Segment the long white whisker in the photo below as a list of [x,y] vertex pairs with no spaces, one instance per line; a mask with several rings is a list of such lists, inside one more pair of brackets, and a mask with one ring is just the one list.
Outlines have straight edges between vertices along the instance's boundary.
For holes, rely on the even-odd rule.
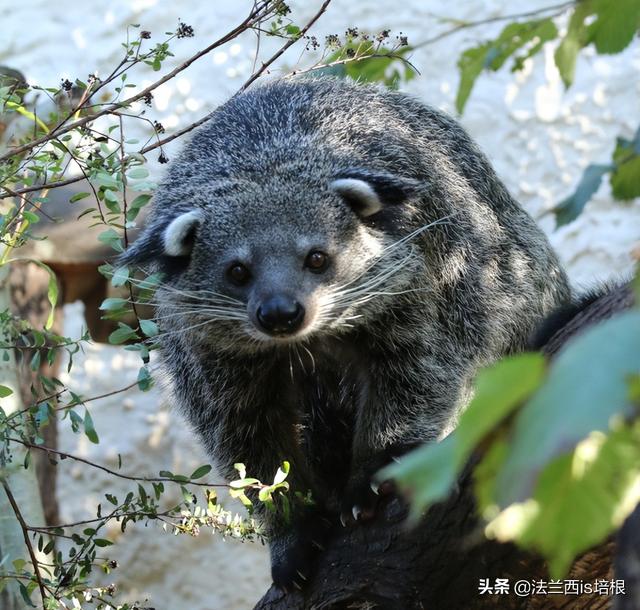
[[176,311],[165,315],[157,316],[159,315],[154,316],[154,320],[161,320],[190,315],[202,315],[209,314],[214,316],[221,315],[225,317],[225,319],[232,319],[245,320],[246,316],[238,312],[231,312],[223,309],[213,308],[201,308],[197,309]]
[[198,300],[209,300],[211,296],[236,304],[243,304],[240,300],[234,298],[208,289],[202,289],[186,291],[187,290],[181,290],[175,287],[165,283],[158,284],[157,286],[147,286],[146,280],[138,280],[134,278],[130,278],[129,281],[135,286],[153,290],[161,288],[170,292]]
[[408,256],[398,261],[394,264],[384,269],[379,273],[361,284],[345,289],[334,290],[335,300],[338,304],[353,299],[356,295],[364,293],[370,293],[374,288],[378,287],[405,265],[407,261],[411,259],[411,253]]
[[310,358],[312,363],[312,375],[316,370],[316,366],[314,357],[312,353],[306,346],[302,345],[302,348],[306,351]]
[[376,265],[391,251],[422,233],[430,228],[443,224],[448,224],[447,221],[456,215],[454,213],[422,226],[382,249],[382,254],[378,257],[366,268],[358,275],[347,283],[337,288],[339,289],[343,289],[351,285],[365,275],[370,269]]
[[[159,337],[163,337],[180,333],[184,333],[190,330],[215,322],[226,320],[226,318],[218,317],[217,318],[209,319],[203,322],[192,325],[187,327],[174,330],[161,332],[157,335],[152,338],[156,339]],[[231,318],[227,319],[230,320],[234,320]]]

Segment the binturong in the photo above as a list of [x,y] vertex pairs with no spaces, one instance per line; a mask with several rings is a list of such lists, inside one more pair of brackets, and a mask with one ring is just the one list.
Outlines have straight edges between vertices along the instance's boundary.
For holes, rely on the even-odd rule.
[[262,510],[262,518],[270,539],[273,581],[282,588],[302,587],[311,574],[314,554],[332,523],[354,524],[374,515],[378,496],[371,477],[383,464],[418,444],[443,438],[455,425],[457,415],[470,399],[472,383],[478,368],[524,347],[535,326],[550,312],[570,299],[566,278],[544,234],[507,191],[479,149],[454,120],[404,94],[379,87],[328,78],[286,78],[241,93],[217,109],[188,142],[160,185],[144,230],[121,262],[165,273],[156,294],[161,360],[175,400],[225,477],[235,479],[234,463],[243,462],[250,474],[268,483],[285,460],[290,463],[291,499],[310,493],[314,503],[294,501],[292,515]]

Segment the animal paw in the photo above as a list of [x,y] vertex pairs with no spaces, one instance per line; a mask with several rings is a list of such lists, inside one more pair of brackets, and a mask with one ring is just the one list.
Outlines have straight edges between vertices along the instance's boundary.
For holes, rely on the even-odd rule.
[[377,482],[375,478],[376,473],[389,462],[408,450],[409,448],[391,447],[386,450],[372,457],[367,465],[363,465],[358,469],[360,473],[358,477],[351,480],[347,485],[342,497],[340,520],[344,527],[373,519],[376,514],[380,498],[395,493],[395,486],[392,480]]
[[298,524],[298,528],[291,531],[285,537],[274,540],[270,543],[272,580],[275,585],[286,593],[303,589],[312,575],[316,557],[319,552],[324,550],[325,538],[331,524],[324,516],[314,514],[313,518],[309,518]]
[[311,561],[302,560],[292,556],[284,558],[281,562],[272,565],[272,571],[271,569],[273,583],[280,589],[286,593],[290,593],[296,590],[302,590],[309,578],[311,573]]
[[376,514],[380,497],[393,492],[393,486],[390,481],[386,481],[380,484],[374,483],[372,474],[371,478],[367,476],[359,479],[351,483],[345,491],[341,504],[341,512],[340,519],[343,526],[348,526],[360,522],[368,521],[374,518]]

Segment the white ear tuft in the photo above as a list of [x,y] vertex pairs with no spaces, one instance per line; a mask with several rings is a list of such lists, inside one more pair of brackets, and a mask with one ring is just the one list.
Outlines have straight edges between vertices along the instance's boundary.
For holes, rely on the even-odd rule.
[[367,182],[363,180],[354,178],[341,178],[333,181],[329,186],[347,200],[357,214],[363,217],[367,217],[377,213],[383,208],[382,203],[378,195],[372,186]]
[[187,239],[198,224],[202,223],[203,217],[202,210],[192,210],[181,215],[174,219],[167,227],[164,232],[164,246],[165,254],[176,257],[189,255],[193,246],[192,240]]

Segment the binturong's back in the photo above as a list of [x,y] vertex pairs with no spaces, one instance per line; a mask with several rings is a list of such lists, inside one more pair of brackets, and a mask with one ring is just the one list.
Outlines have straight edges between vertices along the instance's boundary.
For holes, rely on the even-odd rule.
[[293,78],[274,81],[236,96],[213,113],[174,161],[158,191],[146,228],[123,259],[164,272],[164,283],[159,287],[157,320],[162,332],[162,358],[176,400],[224,474],[234,478],[233,463],[244,462],[252,475],[270,481],[283,460],[290,461],[292,490],[313,495],[316,506],[297,506],[292,522],[270,513],[264,516],[270,533],[274,582],[285,588],[302,584],[325,533],[324,523],[340,513],[344,523],[358,522],[375,512],[376,498],[370,487],[371,475],[389,459],[417,444],[443,437],[469,399],[471,383],[478,368],[524,346],[538,322],[570,297],[566,278],[543,232],[508,193],[481,152],[454,120],[404,94],[342,80]]

